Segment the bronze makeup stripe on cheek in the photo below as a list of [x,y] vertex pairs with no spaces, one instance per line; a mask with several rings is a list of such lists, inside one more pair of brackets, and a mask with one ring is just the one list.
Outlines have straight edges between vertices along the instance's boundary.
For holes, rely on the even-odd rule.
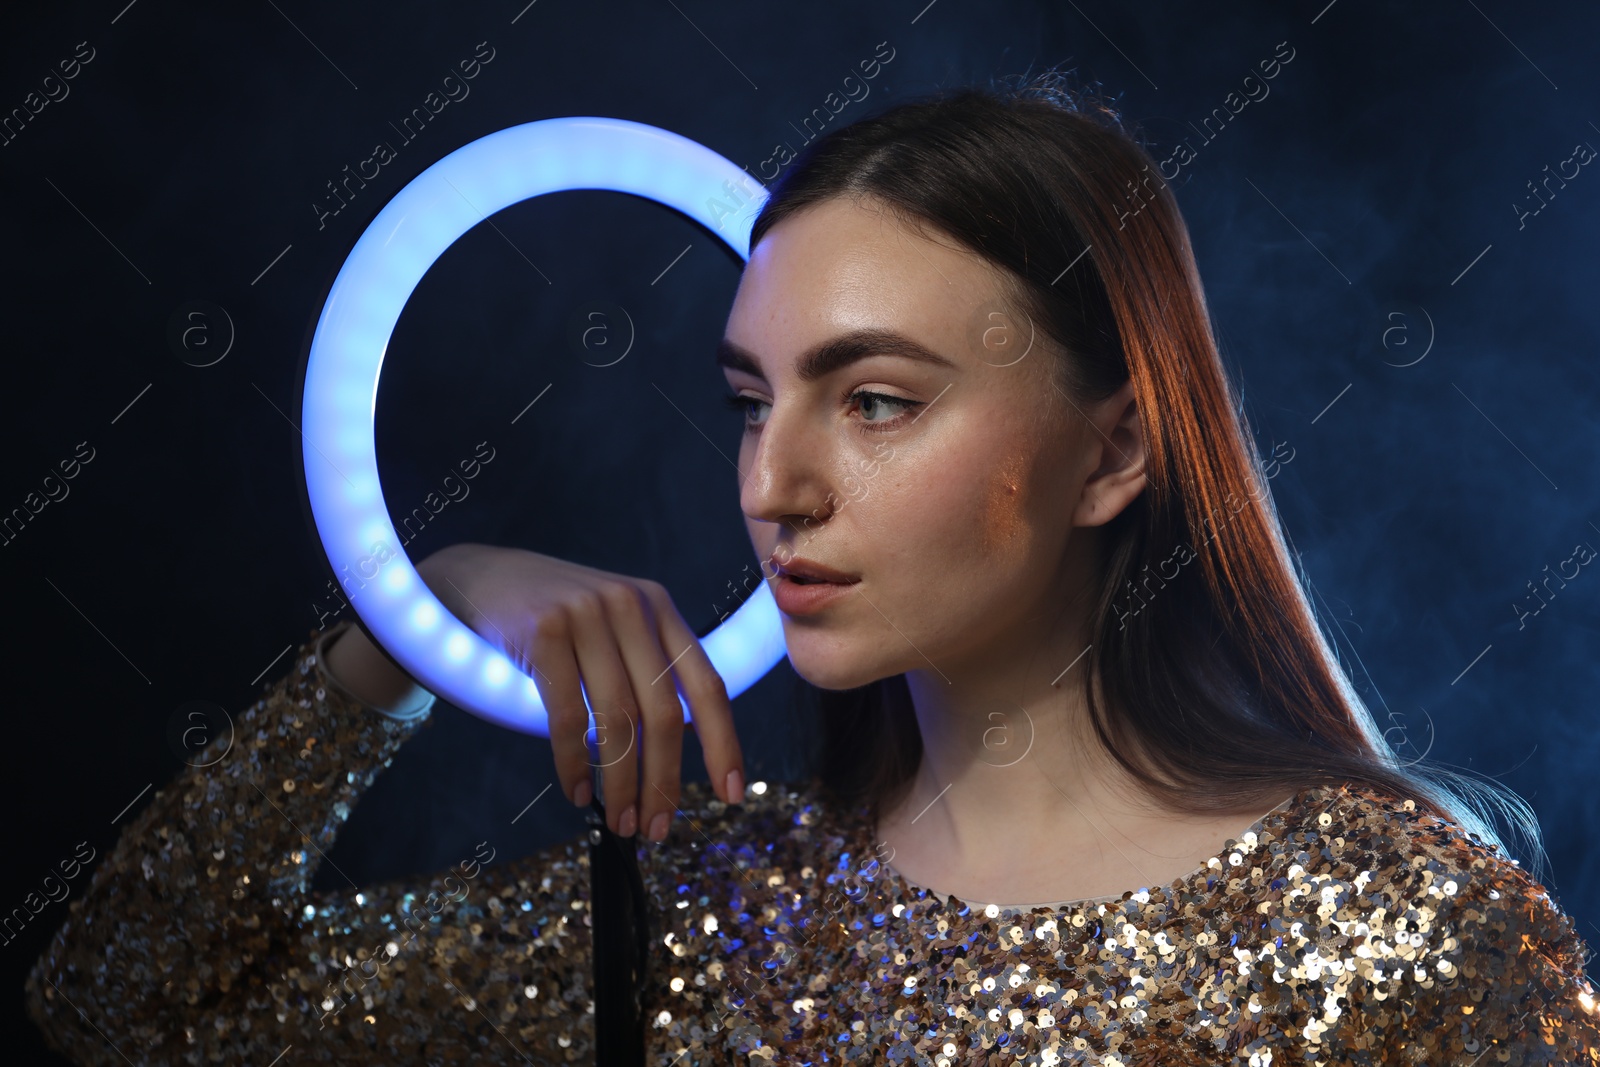
[[1023,463],[1020,458],[1014,458],[999,467],[985,479],[983,495],[978,510],[978,551],[985,555],[1007,549],[1022,539],[1029,524],[1025,514],[1029,493],[1023,490],[1028,483],[1022,473]]

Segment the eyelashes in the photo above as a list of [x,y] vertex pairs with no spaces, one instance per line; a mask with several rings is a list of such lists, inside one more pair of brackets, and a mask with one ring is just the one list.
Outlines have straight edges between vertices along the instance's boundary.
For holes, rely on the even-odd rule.
[[746,416],[747,421],[752,414],[751,405],[761,402],[755,398],[733,393],[723,394],[723,402],[731,410]]
[[866,390],[856,390],[847,397],[847,401],[870,400],[875,403],[884,404],[901,413],[890,419],[873,421],[863,420],[868,427],[890,427],[899,425],[904,414],[921,406],[922,402]]
[[[900,413],[891,418],[876,420],[861,420],[863,432],[882,432],[900,425],[905,414],[922,406],[923,402],[858,388],[843,398],[848,405],[864,402],[885,406]],[[753,432],[759,425],[752,421],[755,415],[755,406],[767,404],[757,398],[734,393],[726,393],[723,398],[725,405],[731,410],[745,415],[745,432]]]

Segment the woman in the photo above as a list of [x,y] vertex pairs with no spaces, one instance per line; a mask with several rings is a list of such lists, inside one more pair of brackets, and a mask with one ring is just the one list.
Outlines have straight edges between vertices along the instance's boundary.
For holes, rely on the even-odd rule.
[[[900,107],[821,137],[782,176],[759,215],[718,358],[746,424],[737,464],[747,528],[781,610],[790,663],[816,694],[817,779],[783,786],[746,782],[724,687],[661,586],[514,550],[455,545],[418,566],[445,604],[537,677],[564,793],[583,806],[599,765],[608,831],[631,840],[649,933],[642,1000],[647,1063],[1190,1064],[1600,1063],[1600,1027],[1575,925],[1453,790],[1473,783],[1395,760],[1325,644],[1288,556],[1266,484],[1284,457],[1259,460],[1219,360],[1183,220],[1148,156],[1105,106],[1046,76],[1013,90],[966,90]],[[359,795],[430,715],[431,700],[354,628],[343,627],[301,647],[295,666],[243,715],[236,751],[186,772],[133,821],[29,979],[29,1007],[59,1048],[84,1062],[271,1062],[291,1045],[297,1062],[590,1062],[596,1035],[590,978],[590,858],[578,841],[493,867],[482,853],[430,882],[308,893],[310,874]],[[681,693],[688,700],[712,784],[680,787]],[[620,874],[595,872],[594,894],[617,896]],[[586,749],[585,690],[600,729]]]

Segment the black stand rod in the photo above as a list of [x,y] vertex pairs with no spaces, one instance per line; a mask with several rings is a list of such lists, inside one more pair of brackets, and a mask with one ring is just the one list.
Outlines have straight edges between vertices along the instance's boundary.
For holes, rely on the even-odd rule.
[[644,1029],[643,1006],[650,938],[648,908],[637,860],[635,836],[622,837],[611,832],[606,823],[604,809],[596,795],[591,805],[589,839],[596,1052],[596,1067],[641,1067],[644,1063]]

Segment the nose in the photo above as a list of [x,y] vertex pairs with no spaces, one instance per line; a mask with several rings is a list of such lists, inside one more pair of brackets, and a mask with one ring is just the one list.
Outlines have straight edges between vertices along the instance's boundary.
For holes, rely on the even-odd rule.
[[800,541],[807,539],[836,509],[829,471],[835,458],[835,442],[829,439],[827,428],[806,421],[800,409],[780,413],[775,403],[758,433],[747,435],[741,450],[741,509],[750,520],[784,525]]

